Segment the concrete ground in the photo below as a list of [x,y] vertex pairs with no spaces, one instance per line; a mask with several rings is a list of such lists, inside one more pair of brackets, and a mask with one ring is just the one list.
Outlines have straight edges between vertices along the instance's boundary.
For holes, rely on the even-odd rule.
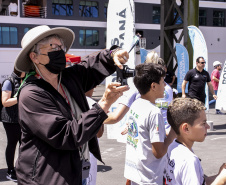
[[[222,163],[226,162],[226,156],[225,158],[226,149],[225,145],[226,141],[226,115],[215,115],[214,105],[212,105],[207,113],[207,119],[213,121],[214,127],[214,131],[208,131],[208,134],[204,142],[200,143],[195,143],[193,149],[196,154],[201,160],[204,172],[208,176],[218,173],[219,168]],[[124,172],[125,150],[125,144],[117,142],[116,140],[107,139],[106,126],[105,127],[105,131],[103,135],[99,140],[103,160],[105,163],[105,165],[98,162],[97,185],[107,185],[105,184],[114,185],[120,185],[125,184]],[[5,131],[2,124],[0,122],[0,185],[15,185],[16,183],[7,180],[5,177],[7,169],[4,154],[7,140],[6,139]],[[104,91],[105,87],[101,85],[96,88],[94,93],[93,98],[98,101],[102,95]],[[17,159],[18,152],[15,157]]]

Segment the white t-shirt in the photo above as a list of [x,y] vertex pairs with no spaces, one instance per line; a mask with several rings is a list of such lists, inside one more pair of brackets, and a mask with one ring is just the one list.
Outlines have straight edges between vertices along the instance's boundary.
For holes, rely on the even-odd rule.
[[139,92],[135,86],[134,85],[133,83],[132,87],[130,84],[130,88],[129,90],[124,92],[122,96],[119,98],[118,103],[121,104],[122,104],[130,108],[133,102],[141,96]]
[[[167,120],[167,110],[168,106],[171,102],[173,99],[173,91],[171,87],[166,83],[164,94],[164,98],[158,99],[156,101],[156,106],[161,109],[161,112],[163,116],[163,118],[165,125],[165,129],[171,128]],[[131,88],[127,91],[122,94],[124,95],[120,97],[118,101],[120,103],[127,106],[127,107],[131,107],[132,103],[141,96],[139,92],[134,85],[129,87]]]
[[165,136],[165,131],[163,119],[160,109],[150,102],[139,97],[132,105],[129,111],[129,125],[127,139],[126,155],[124,176],[140,185],[145,184],[154,184],[156,185],[163,184],[163,173],[165,160],[165,156],[160,159],[155,158],[152,152],[152,143],[159,142],[164,142]]
[[199,158],[191,151],[185,146],[177,141],[175,139],[170,145],[168,148],[166,160],[168,161],[165,168],[164,173],[165,184],[168,185],[206,185],[203,172],[200,162]]
[[170,126],[167,120],[167,113],[168,105],[170,104],[173,99],[173,91],[171,87],[166,83],[164,94],[164,98],[157,99],[155,102],[156,106],[161,109],[161,113],[162,113],[165,125],[165,129],[168,129]]

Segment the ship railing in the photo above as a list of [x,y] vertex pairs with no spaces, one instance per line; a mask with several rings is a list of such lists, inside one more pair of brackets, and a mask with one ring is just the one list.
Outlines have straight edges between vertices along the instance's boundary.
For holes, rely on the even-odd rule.
[[46,18],[47,16],[47,7],[43,7],[35,5],[27,5],[23,4],[22,9],[23,17],[33,17]]

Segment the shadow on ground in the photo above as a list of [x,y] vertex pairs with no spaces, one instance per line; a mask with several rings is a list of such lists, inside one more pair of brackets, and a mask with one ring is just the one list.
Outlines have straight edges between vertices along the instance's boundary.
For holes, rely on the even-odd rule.
[[97,172],[106,172],[112,170],[112,167],[111,166],[101,165],[97,165]]

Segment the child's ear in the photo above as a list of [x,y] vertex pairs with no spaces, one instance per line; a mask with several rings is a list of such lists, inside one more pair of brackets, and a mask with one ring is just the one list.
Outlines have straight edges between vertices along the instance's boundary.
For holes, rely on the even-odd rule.
[[181,131],[184,133],[189,133],[189,124],[187,123],[183,123],[181,126]]
[[155,87],[155,83],[153,82],[151,85],[151,89],[153,89],[154,91]]
[[151,85],[151,89],[155,89],[155,84],[153,82]]

